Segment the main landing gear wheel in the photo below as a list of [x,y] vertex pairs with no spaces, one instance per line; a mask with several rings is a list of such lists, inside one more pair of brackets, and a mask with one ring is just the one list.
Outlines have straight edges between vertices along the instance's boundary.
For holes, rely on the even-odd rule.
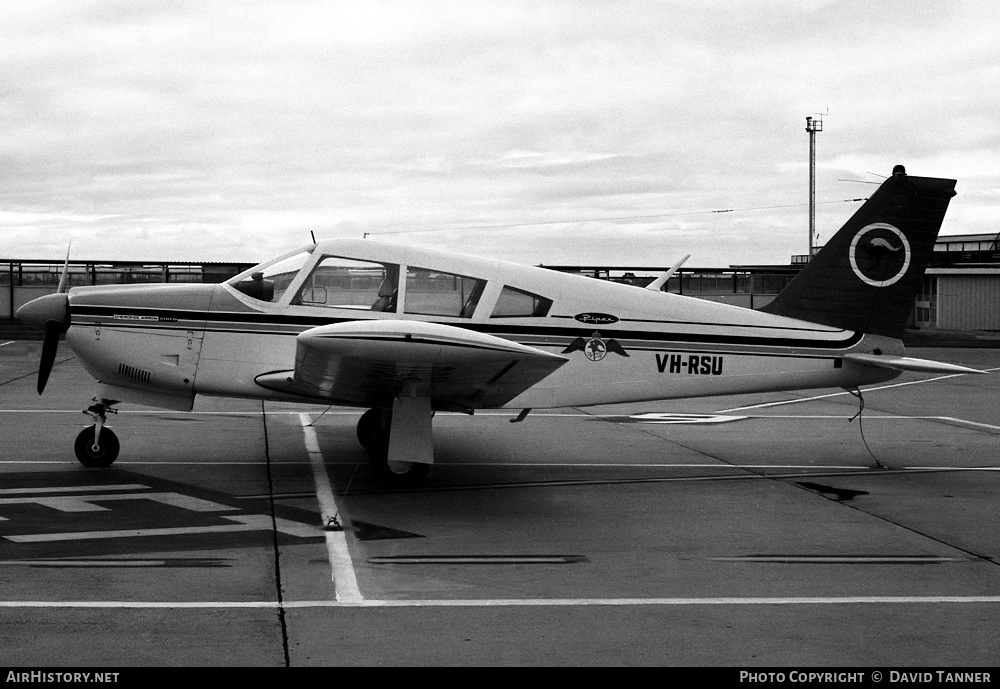
[[386,485],[398,487],[412,485],[426,477],[430,469],[430,464],[403,462],[388,462],[389,433],[391,426],[392,410],[375,408],[365,412],[358,422],[357,431],[359,442],[368,452],[370,470],[377,481]]
[[93,468],[109,467],[118,457],[120,446],[117,436],[112,430],[105,426],[100,430],[99,443],[95,444],[96,424],[83,430],[77,437],[74,445],[75,453],[79,461],[85,466]]
[[357,425],[357,435],[359,442],[364,449],[368,449],[373,437],[381,428],[381,414],[387,413],[391,420],[391,411],[375,408],[367,410],[360,418]]

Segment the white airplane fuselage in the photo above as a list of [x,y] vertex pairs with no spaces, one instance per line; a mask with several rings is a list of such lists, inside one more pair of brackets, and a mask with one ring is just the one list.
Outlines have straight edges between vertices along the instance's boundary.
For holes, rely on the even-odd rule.
[[[311,401],[260,385],[256,379],[265,374],[290,370],[296,360],[297,336],[311,328],[339,322],[379,320],[438,323],[515,342],[568,359],[564,365],[502,406],[544,408],[827,387],[851,388],[894,378],[899,372],[858,365],[842,358],[849,353],[903,354],[900,340],[830,327],[705,300],[649,290],[517,264],[372,241],[326,241],[311,249],[280,299],[263,302],[236,289],[237,279],[218,285],[165,285],[74,288],[69,293],[71,322],[66,341],[102,388],[101,397],[177,409],[190,409],[196,395],[296,401]],[[419,313],[415,282],[400,281],[395,312],[372,311],[366,305],[338,306],[292,303],[317,263],[331,254],[398,265],[403,276],[411,266],[474,278],[482,285],[474,311],[460,316]],[[505,287],[540,296],[552,302],[545,315],[497,315],[497,302]],[[363,404],[333,395],[327,403]]]

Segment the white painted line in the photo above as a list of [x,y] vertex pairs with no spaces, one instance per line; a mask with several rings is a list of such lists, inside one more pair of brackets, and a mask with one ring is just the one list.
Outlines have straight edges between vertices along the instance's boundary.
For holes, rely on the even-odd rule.
[[704,606],[857,605],[1000,604],[1000,596],[872,596],[766,597],[672,598],[577,598],[555,599],[461,599],[373,600],[333,601],[329,600],[275,601],[0,601],[0,609],[47,608],[137,609],[244,609],[368,608],[521,607],[545,607],[596,606],[619,607],[652,606]]
[[[616,463],[604,462],[596,463],[522,462],[448,462],[446,466],[490,467],[607,468],[613,467],[624,468],[684,469],[703,468],[726,470],[782,469],[793,470],[807,470],[811,472],[836,471],[856,471],[860,474],[872,474],[871,467],[858,465],[805,465],[783,464],[726,464],[642,463],[626,462]],[[203,461],[181,462],[154,462],[128,461],[127,465],[172,466],[257,466],[260,462],[211,462]],[[923,466],[904,466],[892,470],[917,472],[926,471],[1000,471],[1000,467],[988,466],[973,467]],[[74,462],[62,460],[55,461],[10,460],[12,461],[0,461],[0,465],[22,465],[63,464],[69,466],[77,466]],[[294,466],[308,464],[305,462],[282,462],[282,466]],[[354,466],[356,462],[327,462],[334,465]]]
[[665,425],[698,424],[711,424],[724,423],[742,420],[748,418],[747,416],[740,416],[713,414],[699,414],[664,412],[649,412],[628,416],[630,420],[643,424]]
[[[846,420],[852,418],[856,413],[852,414],[836,414],[824,415],[802,414],[771,414],[749,415],[740,418],[767,419],[784,419],[807,420],[813,419],[820,420]],[[933,416],[926,415],[922,416],[886,415],[873,415],[865,414],[865,420],[887,421],[904,420],[939,420],[948,419],[951,417]]]
[[[990,429],[1000,431],[1000,426],[962,419],[956,417],[923,415],[922,416],[870,415],[865,414],[865,421],[925,420],[940,421],[947,421],[955,424]],[[801,420],[818,419],[822,420],[835,419],[848,419],[853,418],[846,415],[776,415],[765,414],[763,415],[748,415],[740,418],[765,419],[790,419]]]
[[1000,426],[970,421],[953,417],[936,417],[945,420],[951,421],[960,424],[973,426],[987,428],[994,430],[1000,431]]
[[[570,606],[672,606],[745,605],[818,605],[861,604],[994,603],[1000,603],[1000,596],[847,596],[843,597],[765,597],[687,598],[636,598],[632,599],[608,598],[555,599],[425,600],[380,600],[362,601],[354,607],[547,607]],[[300,607],[321,607],[322,601],[285,602],[285,608]]]
[[961,563],[975,562],[974,558],[966,557],[928,556],[915,555],[907,556],[816,556],[804,555],[800,556],[788,555],[784,556],[780,555],[766,556],[753,556],[715,557],[707,559],[712,561],[736,563],[761,564],[918,564]]
[[[335,531],[324,530],[329,560],[331,565],[331,578],[334,583],[337,602],[355,602],[364,600],[357,584],[356,576],[346,540],[346,531],[342,528]],[[316,486],[316,493],[321,512],[321,520],[324,527],[328,527],[333,523],[338,523],[340,510],[333,493],[326,470],[324,460],[312,422],[311,414],[299,413],[300,423],[303,429],[305,445],[309,455]]]
[[[808,402],[823,399],[853,394],[844,390],[843,392],[832,393],[808,397],[751,405],[722,410],[715,413],[724,414],[751,409],[756,409]],[[862,390],[863,393],[884,389],[885,388],[867,388]],[[904,383],[898,385],[906,385],[919,383],[928,381],[917,381],[910,383]],[[884,386],[886,387],[897,387],[895,386]]]
[[[851,392],[845,391],[821,395],[746,406],[716,411],[719,414],[724,414],[751,409],[787,405],[852,394]],[[932,378],[867,388],[862,389],[862,393],[866,393],[899,387],[929,383],[961,376],[969,374],[950,374]],[[999,368],[984,369],[985,373],[1000,370]]]

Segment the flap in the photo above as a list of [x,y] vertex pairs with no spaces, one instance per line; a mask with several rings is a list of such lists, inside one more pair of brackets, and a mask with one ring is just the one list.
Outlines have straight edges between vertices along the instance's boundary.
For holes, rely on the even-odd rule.
[[565,357],[497,337],[444,324],[403,320],[359,320],[313,328],[298,335],[295,370],[259,375],[256,383],[270,389],[329,402],[372,407],[391,406],[393,399],[402,394],[431,398],[434,409],[466,410],[499,407],[523,392],[567,362]]

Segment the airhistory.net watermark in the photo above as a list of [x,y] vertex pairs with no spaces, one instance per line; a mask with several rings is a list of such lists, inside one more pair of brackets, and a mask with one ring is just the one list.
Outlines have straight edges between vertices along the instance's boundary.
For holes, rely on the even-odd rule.
[[6,673],[5,682],[10,683],[71,683],[75,684],[86,683],[117,683],[120,672],[68,672],[46,671],[17,671],[11,670]]

